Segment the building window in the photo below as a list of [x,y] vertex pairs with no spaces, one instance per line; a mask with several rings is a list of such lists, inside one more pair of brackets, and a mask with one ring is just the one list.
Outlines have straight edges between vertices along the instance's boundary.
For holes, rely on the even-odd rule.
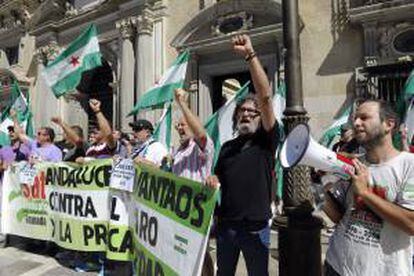
[[396,104],[402,95],[404,85],[410,73],[414,68],[414,63],[410,62],[403,63],[397,63],[366,67],[359,70],[357,70],[356,94],[357,98],[366,99],[376,99],[385,100],[395,107]]
[[407,53],[413,53],[414,51],[414,29],[410,29],[399,33],[395,37],[393,41],[393,45],[395,50],[398,52],[406,54]]

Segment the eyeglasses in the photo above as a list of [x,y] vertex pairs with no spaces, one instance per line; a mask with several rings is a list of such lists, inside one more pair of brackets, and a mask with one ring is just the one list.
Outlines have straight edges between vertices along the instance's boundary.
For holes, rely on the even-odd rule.
[[247,115],[251,116],[255,116],[253,117],[260,115],[260,111],[256,109],[247,108],[243,107],[240,107],[238,111],[239,114],[245,114],[243,113],[247,112]]

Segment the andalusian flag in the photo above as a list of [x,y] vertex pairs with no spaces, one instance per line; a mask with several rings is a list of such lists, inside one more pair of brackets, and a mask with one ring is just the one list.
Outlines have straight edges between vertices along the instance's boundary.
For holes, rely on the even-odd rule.
[[285,112],[286,102],[286,86],[283,80],[277,89],[273,97],[273,106],[275,117],[278,123],[279,129],[279,133],[282,141],[284,138],[284,127],[282,119],[283,115],[284,110]]
[[17,114],[17,118],[23,130],[25,130],[26,134],[33,137],[32,115],[29,109],[29,103],[21,91],[16,81],[15,80],[11,86],[11,93],[12,101],[10,105],[2,112],[0,119],[0,145],[4,145],[9,144],[8,130],[7,128],[14,125],[13,121],[9,114],[10,109],[14,109]]
[[75,90],[81,79],[83,72],[90,70],[99,66],[101,66],[101,55],[97,35],[97,31],[95,25],[91,25],[74,41],[53,61],[45,68],[42,74],[46,82],[51,88],[56,97],[59,97],[67,93]]
[[161,143],[169,150],[171,145],[171,137],[172,115],[172,105],[171,103],[167,103],[162,115],[156,127],[153,135],[154,139]]
[[331,144],[337,136],[339,136],[341,131],[341,127],[349,122],[349,117],[351,114],[353,105],[351,104],[339,117],[339,118],[335,120],[332,124],[324,133],[319,141],[321,144],[327,147],[331,147]]
[[225,142],[234,138],[234,134],[232,118],[237,102],[244,98],[248,94],[250,81],[240,88],[238,92],[230,99],[218,110],[208,118],[204,126],[208,134],[214,142],[215,149],[215,153],[214,164],[216,160],[221,146]]
[[[407,129],[407,142],[410,144],[412,137],[414,133],[414,107],[413,103],[414,97],[414,69],[410,74],[405,83],[402,93],[399,98],[397,102],[396,110],[400,117],[404,122]],[[397,139],[393,139],[398,141],[398,136]]]
[[168,102],[172,102],[175,89],[183,87],[186,74],[187,66],[189,58],[189,52],[185,51],[177,58],[173,64],[163,75],[160,81],[153,87],[144,93],[128,116],[135,115],[142,109],[153,108],[158,108],[164,104]]
[[280,138],[280,143],[276,155],[275,174],[276,172],[277,182],[276,193],[279,198],[282,199],[283,179],[283,169],[278,158],[280,149],[285,136],[284,129],[284,125],[282,119],[283,115],[286,105],[286,86],[283,80],[277,89],[273,97],[273,107],[276,120],[277,120]]
[[410,101],[410,103],[406,112],[405,117],[404,123],[406,128],[407,128],[407,141],[410,145],[410,143],[414,134],[414,99],[413,97]]

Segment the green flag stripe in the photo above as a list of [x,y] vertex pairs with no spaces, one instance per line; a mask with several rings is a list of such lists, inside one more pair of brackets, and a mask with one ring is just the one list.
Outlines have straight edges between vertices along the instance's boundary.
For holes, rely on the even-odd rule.
[[188,62],[190,56],[188,51],[183,52],[177,59],[176,59],[172,65],[172,66],[176,66],[181,64],[184,63]]
[[155,105],[157,105],[168,102],[173,100],[173,91],[178,88],[182,87],[184,83],[184,80],[179,82],[165,85],[154,89],[149,91],[142,96],[140,101],[128,115],[128,116],[133,115],[137,113],[142,109],[149,108]]

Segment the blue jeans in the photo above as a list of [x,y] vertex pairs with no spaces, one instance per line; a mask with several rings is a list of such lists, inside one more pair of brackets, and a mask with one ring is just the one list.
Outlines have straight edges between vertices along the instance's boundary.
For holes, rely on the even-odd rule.
[[217,231],[217,265],[218,267],[217,276],[226,276],[235,275],[235,273],[239,257],[241,251],[243,254],[249,276],[264,276],[268,275],[268,264],[270,240],[270,228],[267,226],[257,231],[249,231],[244,229],[244,227],[228,225],[220,225],[219,223]]

